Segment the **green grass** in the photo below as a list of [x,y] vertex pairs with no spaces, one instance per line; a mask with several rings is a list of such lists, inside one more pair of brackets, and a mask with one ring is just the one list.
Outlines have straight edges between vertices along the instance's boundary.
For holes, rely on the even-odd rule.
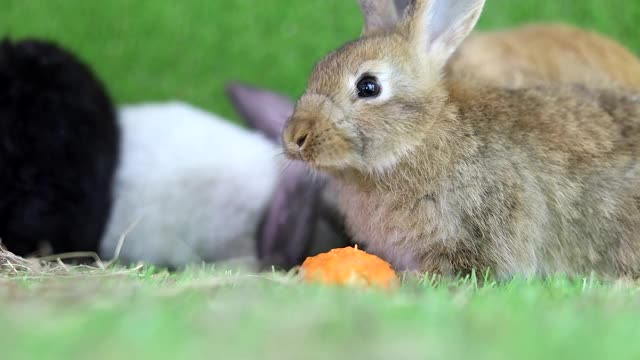
[[[49,278],[0,278],[0,346],[2,359],[46,358],[75,359],[151,358],[264,359],[322,359],[342,357],[377,359],[405,358],[438,359],[529,359],[576,358],[639,359],[640,351],[640,287],[556,279],[548,281],[517,281],[480,287],[472,280],[441,284],[411,282],[394,294],[298,285],[295,280],[280,274],[253,275],[204,270],[193,270],[173,275],[146,272],[120,275]],[[76,51],[98,71],[119,103],[179,98],[237,120],[223,92],[225,82],[236,79],[282,91],[292,96],[302,93],[311,67],[326,52],[360,33],[361,21],[355,1],[341,0],[233,0],[193,0],[177,1],[145,0],[3,0],[0,12],[0,32],[16,38],[35,36],[53,39]],[[628,0],[489,0],[479,28],[503,27],[528,21],[565,20],[612,35],[637,53],[640,49],[640,3]]]
[[4,281],[1,292],[0,320],[3,335],[0,339],[4,359],[44,358],[51,359],[158,359],[196,358],[219,359],[329,359],[336,358],[391,359],[397,356],[402,359],[636,359],[640,358],[640,290],[637,286],[603,284],[588,280],[573,282],[560,278],[544,282],[515,280],[507,284],[479,286],[471,279],[450,283],[410,280],[398,293],[390,294],[379,291],[301,285],[293,278],[278,274],[250,275],[234,272],[222,273],[210,269],[171,275],[146,273],[108,278],[85,278]]

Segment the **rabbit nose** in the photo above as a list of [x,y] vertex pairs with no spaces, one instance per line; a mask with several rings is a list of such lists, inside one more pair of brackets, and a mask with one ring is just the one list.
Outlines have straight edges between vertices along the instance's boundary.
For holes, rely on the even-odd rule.
[[301,152],[305,149],[305,147],[309,142],[311,132],[309,128],[307,123],[295,123],[285,129],[284,135],[284,139],[286,146],[287,151],[292,155],[299,158]]
[[305,133],[307,132],[299,134],[296,138],[296,145],[297,145],[299,150],[301,150],[304,146],[308,136],[308,133]]

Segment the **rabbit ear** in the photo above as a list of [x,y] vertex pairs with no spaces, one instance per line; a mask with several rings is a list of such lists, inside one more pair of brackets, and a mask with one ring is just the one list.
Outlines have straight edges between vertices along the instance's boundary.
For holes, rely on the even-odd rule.
[[426,51],[430,57],[444,64],[473,29],[477,22],[484,6],[486,0],[412,0],[411,7],[409,11],[409,23],[411,36],[416,43],[416,48]]
[[[364,17],[365,26],[364,27],[364,33],[369,33],[383,31],[395,27],[399,19],[399,11],[394,0],[359,0],[359,5]],[[403,0],[399,0],[397,2],[403,2]]]
[[287,270],[302,263],[306,257],[329,251],[334,248],[350,246],[351,242],[346,230],[344,219],[337,206],[335,189],[329,187],[328,179],[320,174],[312,177],[303,162],[296,161],[284,171],[281,182],[275,192],[272,202],[258,233],[257,240],[258,256],[262,265],[266,267],[275,266]]
[[325,183],[323,179],[313,179],[305,164],[300,161],[293,161],[284,171],[281,177],[281,181],[276,190],[264,220],[259,229],[257,239],[258,256],[263,266],[275,266],[288,269],[296,265],[300,265],[307,255],[312,242],[318,220],[320,196]]
[[322,230],[322,224],[325,224],[325,233],[316,235],[314,243],[315,247],[313,250],[317,253],[327,251],[333,248],[344,247],[352,245],[351,240],[347,232],[344,216],[339,209],[336,189],[327,181],[326,185],[323,187],[319,207],[319,216],[323,221],[318,227]]
[[275,142],[279,142],[281,137],[282,130],[286,121],[292,114],[295,103],[285,96],[274,92],[233,82],[229,84],[226,89],[229,96],[236,110],[243,118],[249,127],[256,129]]
[[401,17],[402,17],[408,7],[408,6],[411,1],[412,0],[395,0],[394,3],[395,3],[396,11],[400,18]]

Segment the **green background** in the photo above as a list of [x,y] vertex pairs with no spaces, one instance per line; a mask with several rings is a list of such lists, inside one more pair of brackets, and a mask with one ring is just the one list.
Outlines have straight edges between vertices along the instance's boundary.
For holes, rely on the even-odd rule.
[[[0,0],[0,33],[16,38],[36,36],[55,40],[75,51],[95,68],[118,102],[181,99],[233,119],[238,119],[224,94],[224,85],[231,80],[240,80],[297,96],[303,91],[307,77],[314,64],[323,54],[360,34],[362,20],[355,0],[186,0],[180,1],[152,0]],[[640,40],[637,29],[640,22],[640,7],[638,0],[489,0],[479,25],[480,29],[501,28],[529,21],[567,21],[600,31],[621,41],[637,53],[640,49]]]

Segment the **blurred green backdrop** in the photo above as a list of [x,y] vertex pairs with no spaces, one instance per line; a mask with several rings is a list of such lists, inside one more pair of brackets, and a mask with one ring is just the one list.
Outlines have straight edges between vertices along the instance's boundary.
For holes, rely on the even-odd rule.
[[[239,119],[224,96],[224,85],[230,80],[239,80],[281,91],[295,97],[301,93],[313,64],[326,52],[359,35],[362,22],[355,0],[104,0],[2,0],[0,11],[0,34],[16,38],[37,36],[54,40],[73,50],[94,67],[119,103],[155,100],[182,99],[235,120]],[[619,40],[636,52],[640,52],[638,29],[640,22],[640,2],[636,0],[488,0],[486,10],[478,26],[482,29],[499,28],[529,21],[562,20],[598,30]]]

